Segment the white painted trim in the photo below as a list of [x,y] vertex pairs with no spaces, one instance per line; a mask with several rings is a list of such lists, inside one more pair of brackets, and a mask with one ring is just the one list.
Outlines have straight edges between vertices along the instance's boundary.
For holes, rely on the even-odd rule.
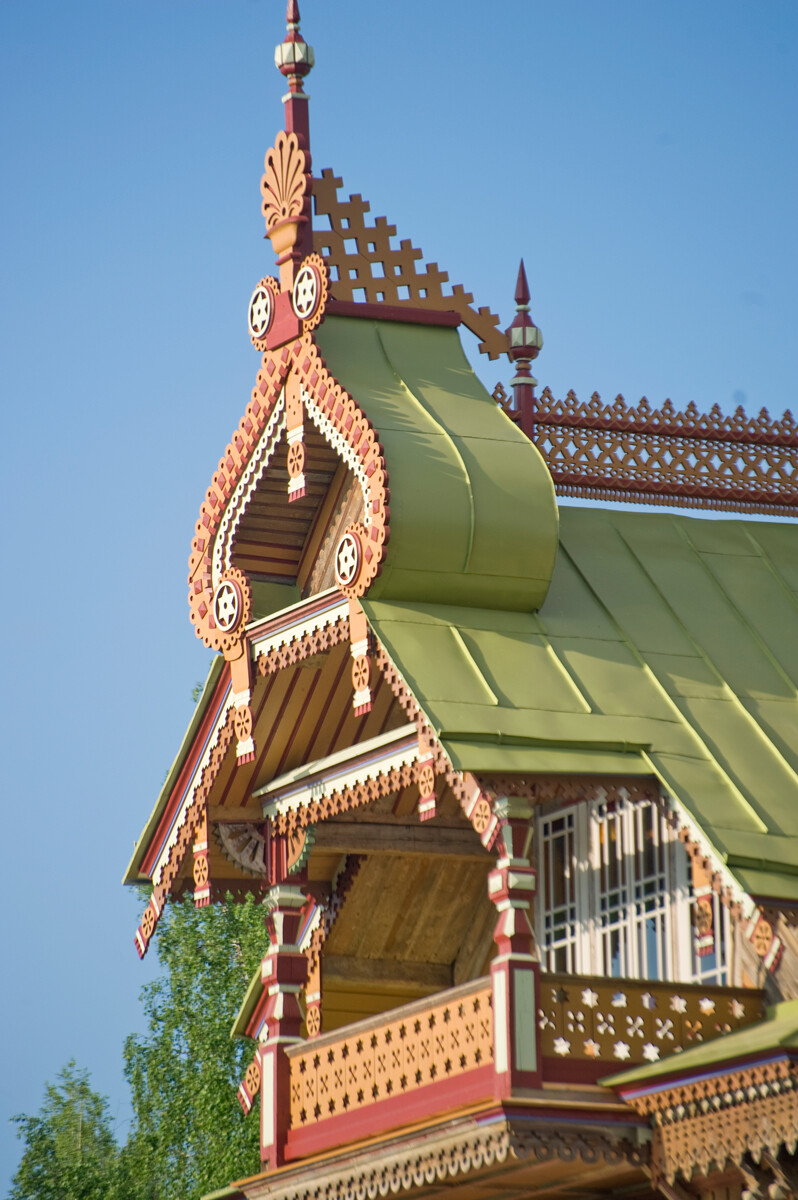
[[338,601],[330,607],[290,623],[277,630],[259,637],[254,633],[251,641],[253,658],[267,654],[293,641],[316,632],[334,623],[339,619],[348,616],[348,601],[338,593]]
[[214,539],[212,559],[212,588],[216,587],[224,570],[229,569],[231,565],[232,543],[239,523],[245,512],[251,497],[272,457],[285,427],[285,402],[283,389],[241,477],[232,495],[227,502]]
[[179,834],[185,822],[187,813],[193,802],[196,790],[201,781],[203,773],[209,763],[212,754],[218,743],[220,731],[226,722],[229,709],[234,706],[233,693],[229,692],[216,720],[212,734],[209,738],[203,754],[195,769],[175,820],[152,873],[152,881],[155,886],[159,883]]
[[301,390],[302,401],[306,411],[325,439],[352,471],[360,484],[364,500],[363,521],[367,528],[371,523],[371,492],[368,478],[360,458],[343,435],[321,409],[310,392],[303,386]]

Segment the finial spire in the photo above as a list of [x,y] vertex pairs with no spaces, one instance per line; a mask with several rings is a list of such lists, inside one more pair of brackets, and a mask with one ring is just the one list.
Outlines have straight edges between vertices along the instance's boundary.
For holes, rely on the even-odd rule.
[[275,48],[275,64],[282,75],[288,80],[289,92],[282,98],[285,105],[286,131],[296,133],[300,148],[309,151],[309,132],[308,97],[303,88],[303,81],[314,66],[315,60],[313,49],[304,40],[299,28],[301,18],[298,0],[288,0],[286,14],[287,27],[285,40]]
[[300,14],[298,0],[287,0],[286,17],[287,28],[285,40],[275,48],[275,64],[282,75],[287,79],[289,90],[283,97],[286,133],[295,135],[299,149],[303,152],[306,184],[302,213],[296,244],[291,254],[294,265],[312,251],[312,166],[310,148],[309,115],[309,96],[303,91],[303,81],[314,66],[315,59],[313,49],[304,40],[300,31]]
[[516,315],[506,332],[509,345],[508,355],[516,368],[516,374],[511,382],[514,394],[514,407],[521,429],[532,440],[534,433],[535,387],[537,383],[530,370],[531,363],[537,356],[543,344],[543,337],[529,315],[529,305],[530,295],[523,258],[520,262],[515,291]]

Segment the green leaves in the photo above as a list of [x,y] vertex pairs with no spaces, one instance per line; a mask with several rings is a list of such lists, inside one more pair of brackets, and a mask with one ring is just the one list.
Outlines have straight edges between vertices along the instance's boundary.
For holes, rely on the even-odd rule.
[[228,1033],[246,987],[267,946],[261,907],[254,901],[195,909],[189,899],[168,907],[161,919],[157,947],[164,974],[143,989],[142,999],[149,1026],[146,1035],[129,1037],[125,1045],[125,1073],[130,1085],[136,1119],[130,1145],[139,1186],[148,1180],[158,1200],[192,1200],[241,1176],[256,1172],[259,1166],[257,1116],[245,1120],[235,1094],[252,1054],[251,1046],[232,1042]]
[[257,1113],[245,1120],[235,1094],[252,1055],[252,1045],[232,1042],[229,1031],[247,986],[267,946],[262,907],[253,900],[195,909],[191,898],[167,907],[160,920],[157,948],[164,974],[143,988],[142,1001],[147,1021],[146,1034],[129,1036],[124,1047],[125,1074],[131,1089],[135,1120],[127,1143],[120,1150],[114,1138],[106,1100],[91,1089],[88,1074],[70,1062],[60,1071],[55,1085],[47,1085],[44,1103],[36,1116],[22,1115],[13,1118],[25,1149],[8,1200],[194,1200],[260,1168]]
[[19,1136],[26,1144],[10,1193],[9,1200],[127,1200],[120,1191],[121,1180],[118,1150],[113,1134],[106,1100],[90,1088],[87,1072],[78,1070],[72,1060],[60,1072],[55,1086],[48,1084],[42,1109],[36,1116],[19,1115],[13,1118]]

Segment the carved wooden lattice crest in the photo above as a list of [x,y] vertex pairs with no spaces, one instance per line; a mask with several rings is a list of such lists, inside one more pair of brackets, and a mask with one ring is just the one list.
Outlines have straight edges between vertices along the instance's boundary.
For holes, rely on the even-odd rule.
[[494,360],[507,351],[507,336],[498,328],[499,318],[486,307],[473,309],[473,296],[458,284],[452,285],[449,293],[443,292],[449,276],[433,262],[421,268],[416,264],[423,252],[404,239],[397,247],[391,244],[397,229],[382,216],[367,226],[365,216],[371,206],[358,195],[351,195],[348,200],[338,199],[338,189],[343,183],[331,170],[325,170],[312,182],[315,216],[329,218],[329,230],[313,230],[313,247],[329,264],[332,278],[331,289],[334,300],[382,303],[393,307],[456,312],[464,323],[480,340],[479,349]]
[[[548,388],[534,401],[533,438],[548,465],[558,494],[586,498],[794,516],[798,510],[798,428],[789,410],[779,419],[771,419],[764,407],[756,418],[747,416],[741,407],[727,417],[716,404],[708,413],[701,413],[693,403],[678,412],[668,399],[660,409],[653,409],[644,397],[637,406],[628,406],[621,395],[610,405],[604,405],[596,392],[587,403],[580,402],[573,392],[557,401]],[[496,401],[505,408],[504,395],[494,394]]]

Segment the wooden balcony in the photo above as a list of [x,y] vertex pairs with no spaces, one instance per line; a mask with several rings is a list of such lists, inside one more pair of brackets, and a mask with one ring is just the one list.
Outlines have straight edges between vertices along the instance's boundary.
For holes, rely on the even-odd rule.
[[[497,1100],[492,978],[486,977],[304,1042],[286,1051],[290,1065],[290,1113],[285,1157],[296,1160],[342,1144],[350,1144],[417,1122],[458,1112]],[[542,1064],[543,1083],[590,1084],[625,1066],[653,1061],[756,1022],[765,1014],[762,991],[560,975],[542,975],[539,982],[536,1056]]]
[[287,1151],[290,1158],[303,1157],[342,1142],[352,1142],[416,1120],[492,1098],[494,1085],[494,1033],[491,979],[486,977],[319,1037],[290,1049],[290,1119]]
[[538,1025],[545,1077],[565,1081],[603,1078],[629,1066],[655,1061],[761,1020],[764,1015],[764,994],[761,990],[567,975],[547,974],[541,976],[538,1010]]

